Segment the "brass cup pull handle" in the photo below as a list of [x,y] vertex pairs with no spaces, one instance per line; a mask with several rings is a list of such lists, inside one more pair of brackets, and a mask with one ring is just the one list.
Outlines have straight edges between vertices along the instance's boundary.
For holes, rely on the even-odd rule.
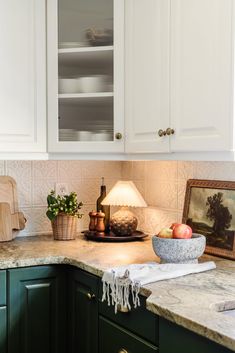
[[117,140],[121,140],[122,138],[122,134],[119,132],[118,131],[115,135],[115,137]]
[[173,135],[175,131],[173,130],[175,129],[169,128],[166,129],[166,133],[169,137],[169,135]]
[[158,131],[158,136],[161,137],[165,136],[166,135],[166,131],[165,131],[161,129]]
[[118,353],[128,353],[128,351],[127,350],[122,348],[122,349],[119,350]]
[[88,292],[87,294],[87,298],[90,300],[96,299],[95,298],[95,294],[92,294]]

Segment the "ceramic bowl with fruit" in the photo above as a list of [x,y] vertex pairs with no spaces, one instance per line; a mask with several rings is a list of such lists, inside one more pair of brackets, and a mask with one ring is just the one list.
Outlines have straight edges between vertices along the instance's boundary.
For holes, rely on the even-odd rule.
[[162,228],[158,235],[152,237],[152,242],[154,251],[159,258],[160,256],[161,263],[198,263],[198,259],[204,252],[206,244],[206,237],[200,234],[192,233],[192,229],[187,225],[183,224],[179,224],[173,223],[170,228]]

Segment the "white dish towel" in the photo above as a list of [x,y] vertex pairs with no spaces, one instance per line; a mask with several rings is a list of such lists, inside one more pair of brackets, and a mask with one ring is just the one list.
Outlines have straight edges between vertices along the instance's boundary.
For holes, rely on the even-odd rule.
[[129,298],[130,292],[132,295],[132,299],[134,307],[135,308],[140,305],[139,296],[140,287],[147,284],[163,280],[175,278],[186,275],[211,270],[217,268],[214,262],[211,261],[198,264],[159,264],[155,263],[135,264],[118,267],[110,269],[104,272],[102,279],[103,285],[103,292],[102,301],[108,300],[108,305],[113,304],[116,314],[118,306],[125,307],[131,309]]

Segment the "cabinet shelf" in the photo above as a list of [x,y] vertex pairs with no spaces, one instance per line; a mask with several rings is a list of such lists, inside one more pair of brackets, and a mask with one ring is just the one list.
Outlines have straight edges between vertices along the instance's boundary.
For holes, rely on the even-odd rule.
[[59,49],[58,52],[59,60],[59,64],[68,66],[66,65],[83,64],[88,65],[95,62],[96,65],[104,64],[103,65],[110,63],[113,59],[113,46],[102,46],[100,47],[87,47],[73,48]]
[[58,97],[59,98],[59,102],[64,104],[65,103],[71,104],[72,103],[85,103],[89,104],[94,103],[96,104],[102,102],[100,103],[105,104],[113,98],[114,94],[113,92],[96,92],[94,93],[86,93],[66,94],[59,94]]

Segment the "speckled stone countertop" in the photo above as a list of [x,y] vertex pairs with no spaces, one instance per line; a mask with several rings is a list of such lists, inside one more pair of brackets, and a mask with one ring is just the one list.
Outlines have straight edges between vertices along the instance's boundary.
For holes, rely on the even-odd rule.
[[[153,312],[167,319],[225,346],[235,351],[235,317],[227,316],[215,310],[214,306],[223,301],[235,301],[235,262],[204,256],[201,261],[215,260],[218,269],[203,273],[190,275],[175,279],[158,282],[144,286],[140,292],[148,297],[147,302],[147,308]],[[110,267],[133,263],[142,263],[158,260],[153,251],[150,239],[141,242],[119,243],[97,243],[85,240],[81,235],[75,241],[65,242],[54,241],[52,236],[38,236],[36,237],[18,238],[8,243],[0,243],[0,269],[52,264],[71,264],[101,277],[104,270]]]

